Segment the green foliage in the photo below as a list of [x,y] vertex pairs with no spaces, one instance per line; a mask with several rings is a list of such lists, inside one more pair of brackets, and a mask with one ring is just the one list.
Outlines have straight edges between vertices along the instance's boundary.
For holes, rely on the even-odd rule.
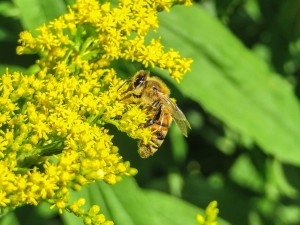
[[[246,49],[237,39],[218,23],[212,19],[205,11],[198,7],[182,9],[178,8],[172,12],[179,15],[170,18],[165,14],[161,14],[161,32],[167,46],[176,46],[183,39],[185,43],[182,53],[191,56],[195,62],[192,67],[192,72],[184,80],[180,86],[182,93],[200,104],[212,114],[220,119],[228,126],[240,133],[242,137],[248,138],[260,146],[266,152],[285,162],[300,165],[300,153],[298,145],[300,138],[300,110],[298,102],[291,85],[285,80],[270,71],[266,64]],[[199,24],[195,30],[194,23]],[[176,27],[171,25],[176,23]]]
[[[278,0],[218,1],[209,0],[197,3],[192,7],[174,7],[170,13],[160,13],[161,25],[158,32],[152,35],[161,35],[164,46],[178,49],[183,56],[193,58],[192,70],[178,86],[162,74],[178,103],[190,121],[192,128],[188,139],[183,139],[174,125],[170,128],[168,137],[161,148],[152,158],[145,160],[139,158],[136,152],[137,144],[115,130],[115,141],[120,146],[124,146],[120,153],[138,169],[139,173],[136,178],[140,188],[130,178],[112,187],[101,183],[94,184],[76,194],[87,196],[91,204],[100,204],[104,213],[118,224],[196,224],[195,215],[201,211],[196,206],[204,208],[211,200],[217,200],[221,218],[232,224],[275,224],[279,225],[300,223],[299,189],[300,185],[300,139],[299,74],[300,70],[299,57],[300,50],[299,27],[299,1],[295,0],[282,1]],[[0,24],[0,45],[2,50],[0,54],[0,71],[4,71],[7,65],[11,68],[30,67],[35,58],[26,56],[18,57],[13,56],[18,34],[22,29],[31,29],[63,13],[66,9],[66,3],[62,0],[43,1],[31,0],[19,0],[12,3],[6,0],[0,3],[0,20],[6,22]],[[25,214],[32,218],[44,218],[52,224],[82,224],[81,220],[64,213],[61,220],[53,214],[49,215],[30,207],[24,207],[4,217],[0,224],[33,224],[32,221],[21,222]],[[127,62],[115,62],[122,74],[133,74],[141,67]]]
[[[30,30],[33,31],[39,26],[50,21],[66,12],[66,5],[64,1],[58,0],[49,0],[45,1],[33,0],[25,0],[27,1],[20,0],[16,0],[14,1],[16,5],[20,10],[20,20],[22,24],[25,28]],[[55,10],[49,10],[49,8],[53,8],[53,6],[55,6]]]
[[[105,215],[109,215],[109,219],[113,220],[116,225],[124,225],[122,224],[131,225],[139,224],[148,225],[159,225],[163,224],[168,225],[179,225],[183,224],[198,225],[194,216],[200,212],[198,208],[179,199],[157,191],[143,190],[139,188],[132,178],[126,178],[121,182],[113,186],[100,182],[94,184],[84,188],[81,192],[74,193],[74,198],[83,197],[89,200],[89,204],[95,204],[101,202],[102,209]],[[74,216],[70,214],[64,214],[63,218],[67,225],[73,225],[75,221],[73,220]],[[224,225],[228,223],[220,221],[219,225]]]

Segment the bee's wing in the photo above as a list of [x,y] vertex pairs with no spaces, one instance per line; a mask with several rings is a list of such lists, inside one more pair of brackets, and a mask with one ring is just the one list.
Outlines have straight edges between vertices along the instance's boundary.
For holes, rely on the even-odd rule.
[[187,119],[183,113],[175,103],[166,95],[162,93],[158,93],[159,97],[163,104],[163,106],[167,108],[175,122],[184,136],[187,137],[187,128],[191,129],[191,127]]

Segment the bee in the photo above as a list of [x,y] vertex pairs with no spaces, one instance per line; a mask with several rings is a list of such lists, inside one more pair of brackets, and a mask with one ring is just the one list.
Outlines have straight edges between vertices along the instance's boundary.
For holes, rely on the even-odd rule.
[[165,138],[173,119],[177,125],[184,136],[187,137],[187,128],[192,129],[187,119],[183,113],[176,104],[169,97],[170,91],[166,85],[163,81],[156,77],[150,77],[150,73],[148,71],[140,70],[129,80],[129,86],[126,92],[131,93],[134,97],[137,102],[142,102],[146,105],[146,109],[149,114],[151,119],[143,126],[149,127],[154,131],[155,137],[151,141],[156,145],[148,144],[146,145],[141,142],[139,144],[139,148],[138,152],[141,158],[147,158],[155,153],[162,144]]

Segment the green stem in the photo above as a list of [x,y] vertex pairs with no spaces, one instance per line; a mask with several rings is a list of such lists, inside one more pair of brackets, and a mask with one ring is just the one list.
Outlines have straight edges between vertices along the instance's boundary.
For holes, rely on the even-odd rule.
[[88,37],[82,45],[79,53],[80,55],[84,55],[88,47],[95,41],[94,37]]
[[37,147],[29,154],[23,154],[18,157],[17,161],[20,169],[19,172],[22,172],[22,170],[27,170],[45,161],[44,157],[59,154],[61,153],[64,147],[64,143],[62,138],[59,138],[59,139],[52,142],[48,144],[45,144],[41,146]]

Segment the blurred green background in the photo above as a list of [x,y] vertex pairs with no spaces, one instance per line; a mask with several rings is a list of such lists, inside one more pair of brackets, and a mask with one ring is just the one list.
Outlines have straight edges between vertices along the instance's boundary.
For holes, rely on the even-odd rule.
[[[187,139],[183,137],[177,127],[173,124],[163,145],[154,156],[146,160],[139,158],[137,151],[137,143],[118,131],[112,126],[107,126],[115,136],[114,143],[120,147],[120,152],[139,172],[135,179],[126,179],[121,183],[111,187],[100,182],[90,186],[79,193],[74,193],[74,197],[86,196],[92,204],[100,204],[106,215],[118,224],[124,225],[137,224],[196,224],[195,215],[212,200],[217,200],[221,219],[220,224],[253,225],[283,224],[295,225],[300,224],[300,109],[299,105],[300,87],[300,0],[205,0],[194,2],[193,7],[175,6],[170,13],[162,12],[160,16],[160,27],[154,38],[160,35],[166,48],[175,48],[185,57],[190,57],[194,59],[191,72],[187,74],[180,85],[169,78],[167,74],[155,69],[151,72],[162,76],[172,91],[172,95],[191,123],[192,128]],[[66,4],[72,3],[72,0],[1,0],[0,5],[0,69],[2,74],[7,66],[12,71],[17,70],[26,72],[38,56],[16,56],[15,51],[19,32],[25,29],[32,29],[66,12]],[[81,220],[66,213],[61,217],[47,205],[36,207],[21,207],[1,219],[0,224],[42,224],[47,225],[82,224]],[[122,74],[134,74],[141,66],[125,62],[116,62],[115,68]]]

